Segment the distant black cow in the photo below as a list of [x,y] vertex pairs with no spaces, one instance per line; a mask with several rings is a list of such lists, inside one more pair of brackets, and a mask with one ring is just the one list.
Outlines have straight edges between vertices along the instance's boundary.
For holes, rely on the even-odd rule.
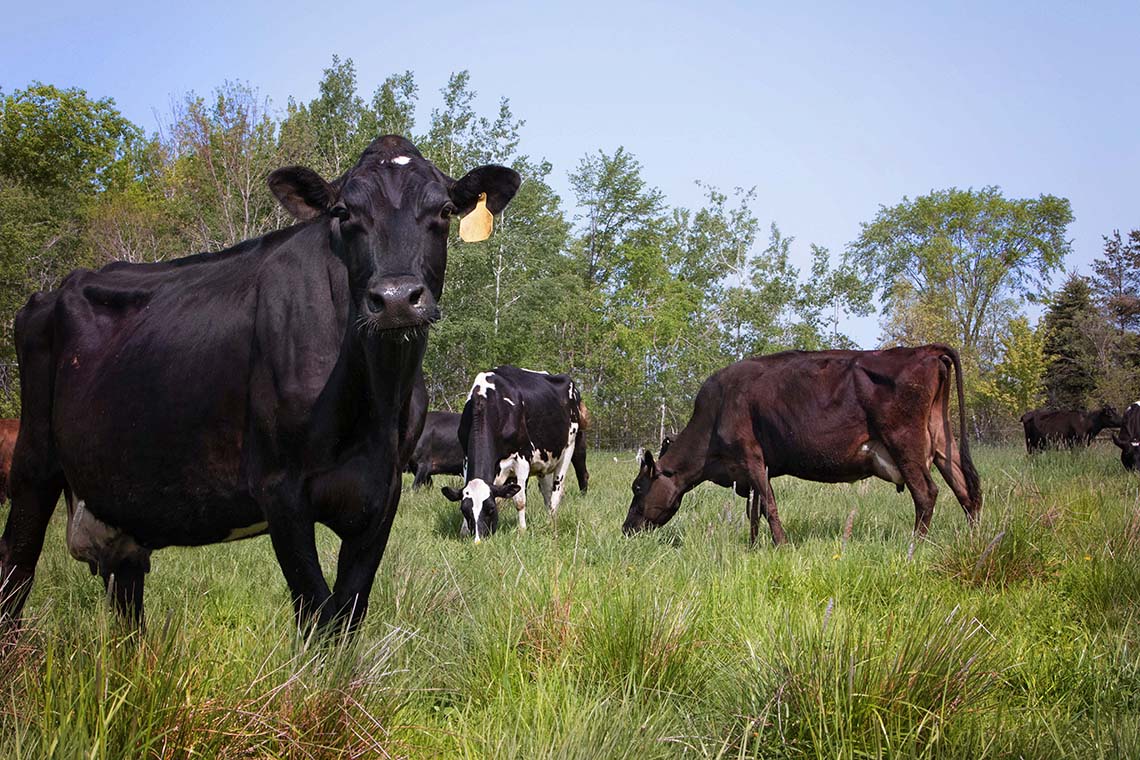
[[[439,316],[451,215],[468,213],[484,195],[490,212],[499,212],[518,190],[519,175],[506,167],[480,166],[457,181],[443,174],[402,137],[386,136],[374,140],[352,168],[330,183],[305,167],[280,168],[267,177],[272,193],[300,223],[224,250],[156,264],[112,264],[97,272],[76,270],[54,291],[34,295],[16,317],[15,334],[22,389],[21,428],[11,474],[13,504],[0,546],[4,615],[18,616],[28,594],[49,520],[61,492],[67,496],[69,551],[102,576],[118,610],[141,620],[144,582],[151,552],[167,546],[208,544],[268,533],[290,590],[299,625],[356,625],[366,613],[370,591],[400,499],[400,468],[423,424],[413,404],[429,325]],[[335,585],[330,592],[320,564],[313,534],[318,521],[341,536]]]
[[[657,462],[647,451],[632,486],[633,497],[623,529],[627,533],[666,523],[677,512],[683,495],[702,482],[711,481],[750,497],[751,541],[756,540],[760,515],[766,516],[775,544],[786,541],[769,480],[784,474],[819,482],[849,482],[875,476],[909,489],[916,508],[915,532],[920,536],[926,533],[938,491],[930,472],[932,464],[939,469],[973,524],[983,504],[980,483],[966,444],[962,376],[958,353],[943,344],[878,351],[786,352],[739,361],[715,373],[700,387],[691,419]],[[955,446],[949,409],[951,383],[957,381],[960,433],[959,446]]]
[[1037,409],[1024,413],[1020,419],[1024,429],[1027,451],[1032,454],[1050,447],[1062,447],[1088,446],[1102,429],[1120,427],[1121,421],[1119,414],[1110,406],[1106,406],[1094,411]]
[[[562,497],[565,477],[571,465],[575,466],[580,489],[585,492],[589,481],[585,466],[585,432],[588,416],[577,388],[568,375],[553,375],[507,366],[501,366],[477,376],[465,404],[459,428],[459,437],[466,457],[465,486],[461,491],[446,486],[441,490],[447,498],[460,503],[462,516],[461,532],[474,534],[475,542],[496,531],[498,522],[496,499],[515,496],[520,530],[525,530],[526,481],[530,475],[539,476],[540,489],[548,509],[555,514]],[[507,483],[513,476],[516,483]]]
[[421,435],[417,443],[409,465],[409,470],[415,474],[413,489],[431,485],[431,476],[439,474],[461,475],[463,471],[464,457],[463,448],[459,439],[459,430],[461,414],[449,412],[429,412]]
[[1113,441],[1121,450],[1121,461],[1126,470],[1140,470],[1140,401],[1132,403],[1125,411],[1118,432],[1113,435]]

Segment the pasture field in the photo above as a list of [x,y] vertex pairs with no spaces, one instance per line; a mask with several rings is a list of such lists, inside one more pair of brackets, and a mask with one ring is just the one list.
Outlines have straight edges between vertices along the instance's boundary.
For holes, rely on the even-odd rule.
[[[909,496],[880,481],[831,486],[781,478],[773,483],[791,546],[774,550],[764,526],[760,547],[749,549],[743,500],[708,484],[688,496],[671,525],[629,540],[620,535],[636,464],[590,452],[591,491],[583,498],[573,485],[554,524],[531,483],[528,533],[516,533],[513,507],[505,502],[499,534],[477,546],[457,538],[458,509],[433,490],[412,494],[408,475],[401,510],[371,598],[369,617],[357,641],[342,647],[296,639],[286,589],[267,537],[202,549],[169,549],[155,554],[147,592],[148,629],[141,637],[124,630],[103,605],[101,584],[65,552],[63,508],[57,510],[28,609],[29,627],[0,662],[0,758],[331,758],[354,757],[535,758],[809,757],[1140,758],[1140,479],[1123,471],[1111,444],[1085,451],[1048,453],[1030,460],[1019,447],[975,448],[986,499],[980,527],[972,532],[943,481],[929,539],[907,558],[914,512]],[[334,567],[335,541],[325,532],[319,538],[327,571]]]

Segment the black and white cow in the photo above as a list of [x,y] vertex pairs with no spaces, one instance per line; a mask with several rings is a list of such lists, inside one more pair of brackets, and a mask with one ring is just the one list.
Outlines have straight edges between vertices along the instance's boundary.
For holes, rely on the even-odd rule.
[[[574,382],[565,374],[553,375],[505,365],[477,375],[465,404],[460,423],[459,436],[466,459],[463,490],[445,487],[441,491],[451,501],[460,502],[463,519],[461,534],[473,533],[475,542],[496,531],[498,523],[496,499],[514,496],[518,512],[518,530],[525,530],[525,486],[529,476],[537,476],[545,504],[553,515],[561,502],[566,474],[573,463],[576,469],[580,488],[584,491],[588,480],[585,465],[584,431],[589,417]],[[507,482],[513,476],[516,483]]]
[[1125,410],[1119,430],[1113,436],[1113,441],[1121,450],[1121,461],[1126,470],[1140,470],[1140,401],[1135,401]]

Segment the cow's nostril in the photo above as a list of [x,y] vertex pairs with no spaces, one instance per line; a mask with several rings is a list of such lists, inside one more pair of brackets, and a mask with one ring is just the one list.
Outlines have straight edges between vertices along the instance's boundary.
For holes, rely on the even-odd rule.
[[424,286],[415,286],[410,292],[409,297],[409,301],[412,306],[419,306],[421,298],[424,292]]
[[384,308],[384,299],[383,294],[379,291],[371,291],[368,296],[369,305],[373,312],[380,313]]

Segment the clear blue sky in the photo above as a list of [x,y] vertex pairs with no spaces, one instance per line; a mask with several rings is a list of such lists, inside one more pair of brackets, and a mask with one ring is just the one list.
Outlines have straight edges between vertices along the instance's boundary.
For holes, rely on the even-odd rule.
[[[556,187],[570,206],[566,175],[585,153],[624,145],[643,162],[644,176],[678,206],[700,204],[695,178],[726,188],[757,185],[756,214],[796,238],[795,254],[802,265],[811,241],[839,253],[880,206],[949,186],[1000,185],[1008,196],[1062,195],[1072,200],[1076,221],[1070,229],[1075,251],[1067,266],[1086,273],[1110,230],[1140,228],[1140,3],[1013,2],[897,3],[431,3],[399,4],[342,0],[328,3],[182,3],[167,9],[152,3],[18,3],[6,8],[0,56],[0,85],[8,92],[35,79],[113,97],[127,116],[148,129],[189,89],[204,94],[226,79],[249,81],[282,109],[290,95],[308,101],[333,53],[354,59],[365,98],[387,75],[412,69],[421,88],[422,126],[450,72],[469,68],[482,110],[489,114],[500,96],[509,97],[516,115],[525,119],[523,151],[553,161]],[[848,329],[868,347],[878,334],[874,319]]]

